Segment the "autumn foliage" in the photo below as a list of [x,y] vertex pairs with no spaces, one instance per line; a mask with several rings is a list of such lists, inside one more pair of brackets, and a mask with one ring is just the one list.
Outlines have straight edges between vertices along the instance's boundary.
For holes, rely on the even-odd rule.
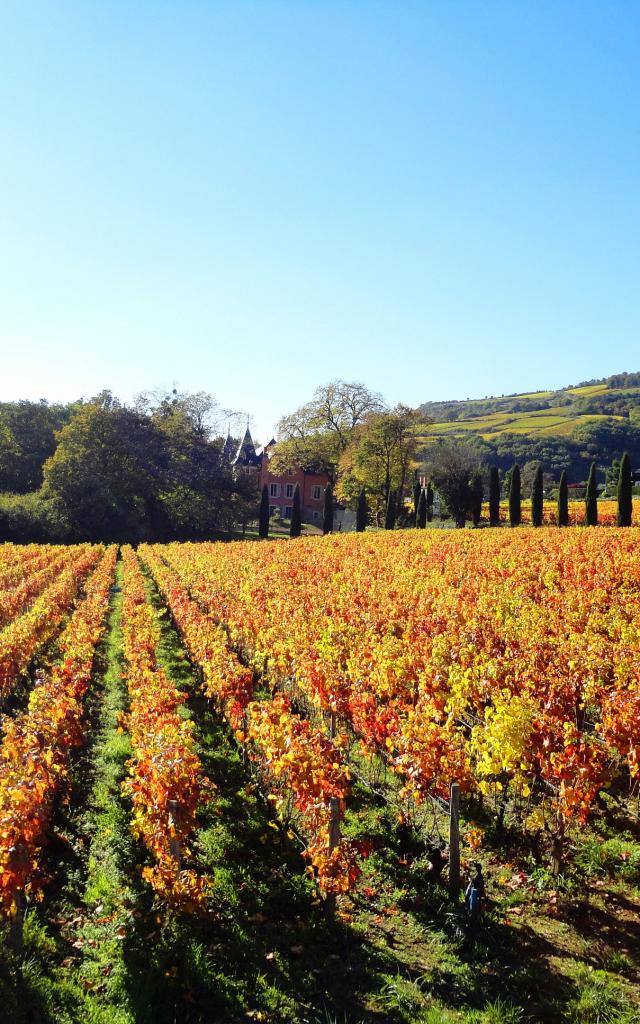
[[640,544],[637,530],[523,531],[473,534],[409,532],[303,540],[296,545],[169,545],[157,550],[200,608],[227,632],[230,646],[276,688],[300,696],[325,719],[333,713],[371,755],[382,756],[403,779],[404,791],[419,799],[445,795],[453,778],[466,790],[513,797],[522,803],[541,798],[557,813],[584,823],[599,789],[639,773]]
[[[26,611],[11,620],[0,632],[0,702],[10,693],[17,679],[26,670],[36,653],[52,639],[60,627],[65,616],[70,610],[84,580],[97,563],[104,549],[98,545],[83,544],[76,547],[58,548],[49,548],[46,556],[53,565],[51,572],[44,577],[48,584],[37,597],[38,588],[42,583],[42,576],[37,580],[31,597],[36,597]],[[18,589],[20,596],[19,602],[26,603],[29,597],[29,580],[34,567],[34,559],[29,559],[24,569],[23,584]]]
[[151,569],[179,628],[192,658],[202,669],[204,691],[227,717],[235,730],[238,741],[246,745],[250,756],[272,791],[277,812],[284,811],[291,796],[298,827],[305,841],[305,854],[323,893],[347,892],[359,874],[355,846],[343,840],[330,850],[329,832],[332,797],[336,797],[343,808],[350,786],[349,775],[341,751],[324,733],[294,711],[289,700],[280,693],[267,700],[253,700],[253,672],[242,664],[233,648],[233,643],[226,626],[224,606],[203,610],[200,602],[191,597],[178,571],[164,558],[165,548],[141,545],[141,556]]
[[157,665],[156,650],[160,637],[160,630],[154,611],[148,602],[145,584],[136,555],[130,546],[122,549],[124,568],[123,610],[123,645],[127,665],[126,678],[130,702],[129,711],[123,723],[130,733],[133,756],[129,762],[130,776],[123,788],[131,798],[133,807],[132,829],[152,853],[154,864],[143,869],[143,877],[164,900],[192,910],[204,905],[206,880],[193,870],[182,868],[182,861],[190,856],[189,844],[197,827],[197,808],[210,795],[211,785],[202,775],[193,732],[193,723],[178,713],[187,698]]
[[[359,850],[337,828],[351,793],[350,750],[385,766],[397,783],[396,798],[413,803],[446,800],[452,780],[502,817],[508,804],[522,829],[562,837],[567,824],[584,825],[600,792],[610,787],[626,794],[640,783],[640,529],[552,530],[523,527],[516,531],[392,531],[264,543],[142,545],[123,548],[123,639],[129,707],[119,726],[130,733],[132,750],[124,792],[131,799],[132,827],[151,855],[143,875],[161,899],[188,910],[206,908],[207,880],[188,867],[199,807],[212,796],[196,750],[193,724],[184,712],[186,696],[159,666],[156,653],[162,635],[142,566],[148,570],[170,612],[209,702],[228,722],[283,826],[302,841],[308,871],[328,897],[349,891],[359,876]],[[40,650],[48,650],[48,669],[37,672],[27,708],[5,718],[0,757],[0,909],[10,916],[21,894],[40,890],[38,854],[46,839],[55,799],[68,777],[70,752],[85,739],[83,701],[90,681],[95,649],[102,635],[116,559],[115,547],[12,548],[0,550],[0,608],[9,618],[0,634],[0,694],[6,695]]]
[[116,547],[110,547],[102,556],[98,566],[87,581],[86,596],[79,603],[57,643],[59,658],[49,671],[38,673],[26,711],[14,718],[5,720],[3,741],[0,750],[0,909],[7,915],[15,912],[17,894],[31,890],[38,894],[40,879],[38,854],[45,840],[55,798],[67,778],[70,752],[84,742],[86,731],[83,713],[83,700],[89,684],[96,646],[103,635],[110,588],[114,574]]

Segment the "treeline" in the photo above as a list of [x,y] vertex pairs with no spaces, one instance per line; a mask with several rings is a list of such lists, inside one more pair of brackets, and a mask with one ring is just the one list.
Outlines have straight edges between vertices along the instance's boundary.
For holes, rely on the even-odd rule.
[[[428,483],[424,486],[415,485],[413,499],[413,521],[407,524],[424,528],[426,521],[423,510],[432,487],[436,488],[444,516],[453,518],[457,527],[463,527],[469,518],[475,526],[480,525],[483,502],[488,495],[488,525],[497,526],[501,522],[500,505],[502,500],[508,501],[508,519],[511,526],[518,526],[522,522],[522,498],[530,498],[532,525],[539,526],[543,524],[545,495],[557,497],[556,525],[565,526],[569,523],[569,486],[567,472],[562,471],[558,487],[541,463],[527,463],[522,469],[518,463],[512,464],[503,476],[496,465],[488,466],[480,460],[477,449],[472,444],[450,441],[440,443],[434,450],[427,466]],[[630,453],[626,452],[607,468],[604,486],[598,481],[598,467],[592,461],[586,483],[580,490],[585,503],[585,524],[589,526],[598,524],[598,497],[601,492],[617,497],[617,526],[630,526],[632,517],[633,474]]]
[[[627,452],[612,466],[617,503],[616,525],[622,527],[632,526],[633,484],[630,458]],[[510,527],[520,525],[522,518],[522,482],[520,468],[517,464],[510,471],[507,488]],[[585,515],[584,521],[586,526],[598,526],[598,499],[599,489],[596,464],[592,462],[584,493]],[[544,520],[544,477],[543,468],[540,464],[534,473],[530,491],[531,513],[531,526],[540,527]],[[500,524],[500,510],[501,488],[499,474],[496,466],[490,469],[489,490],[489,525],[496,526]],[[569,526],[569,500],[567,474],[563,471],[557,491],[556,525],[564,527]]]
[[235,480],[224,452],[224,440],[218,428],[219,410],[216,401],[206,394],[143,395],[129,408],[106,391],[90,401],[61,406],[27,402],[0,403],[0,541],[29,542],[127,541],[205,539],[227,534],[256,514],[254,493],[243,480]]
[[523,413],[539,411],[560,406],[569,406],[573,404],[572,398],[563,391],[543,393],[534,396],[520,395],[493,397],[482,399],[427,402],[418,407],[418,411],[426,420],[437,423],[466,421],[496,413]]

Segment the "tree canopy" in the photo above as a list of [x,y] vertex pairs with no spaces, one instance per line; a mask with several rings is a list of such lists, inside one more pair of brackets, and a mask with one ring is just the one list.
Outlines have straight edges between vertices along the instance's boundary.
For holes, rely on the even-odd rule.
[[273,471],[277,473],[298,466],[326,473],[334,485],[336,481],[336,470],[341,456],[351,442],[354,431],[367,415],[384,410],[384,404],[380,395],[371,391],[362,383],[336,380],[317,388],[311,401],[300,407],[292,413],[280,419],[277,426],[278,445],[272,460]]
[[17,401],[0,404],[0,492],[10,492],[22,494],[37,490],[42,484],[44,463],[56,450],[56,433],[70,420],[74,406],[50,405],[46,402]]
[[[257,498],[247,478],[235,478],[223,454],[223,438],[214,436],[217,402],[203,393],[139,398],[132,409],[105,391],[88,402],[52,411],[45,404],[32,410],[41,444],[36,457],[44,456],[42,466],[28,459],[19,481],[22,488],[31,485],[30,492],[21,494],[14,478],[15,495],[3,494],[0,504],[0,538],[13,540],[50,539],[70,541],[90,540],[203,539],[224,533],[257,514]],[[0,458],[9,459],[12,448],[4,435],[0,436]],[[7,434],[8,425],[22,420],[22,412],[17,421],[8,414],[0,420]],[[54,435],[52,425],[57,422],[61,426]]]
[[431,480],[458,527],[463,527],[467,516],[473,512],[475,501],[474,477],[482,473],[482,463],[475,447],[463,443],[449,442],[442,442],[433,447],[428,467]]
[[338,491],[339,497],[352,503],[356,501],[362,487],[366,485],[369,504],[372,512],[379,516],[387,509],[389,490],[402,492],[409,481],[417,450],[416,430],[419,421],[415,411],[406,406],[398,405],[394,409],[368,413],[352,432],[350,442],[340,458]]

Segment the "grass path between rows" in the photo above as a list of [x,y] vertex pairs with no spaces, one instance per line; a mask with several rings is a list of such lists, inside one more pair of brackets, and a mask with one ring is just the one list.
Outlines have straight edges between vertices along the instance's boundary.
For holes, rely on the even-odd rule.
[[121,569],[119,565],[110,607],[106,636],[96,654],[93,684],[86,700],[87,743],[74,757],[70,798],[59,807],[48,846],[42,854],[52,879],[43,906],[28,914],[25,924],[25,949],[13,989],[17,998],[11,1012],[16,1023],[37,1021],[73,1024],[79,1020],[125,1024],[137,1019],[128,994],[130,982],[124,942],[130,928],[137,896],[129,880],[136,855],[128,824],[128,809],[119,797],[130,749],[127,735],[118,729],[118,716],[126,708],[126,691],[122,680]]
[[194,853],[197,868],[211,879],[212,914],[207,921],[183,918],[173,924],[181,940],[174,945],[180,957],[175,966],[175,984],[193,1004],[193,1015],[184,1019],[203,1021],[261,1021],[307,1024],[405,1019],[373,1010],[381,972],[390,965],[392,957],[371,951],[339,923],[328,922],[314,885],[306,875],[299,849],[273,819],[258,782],[253,778],[227,728],[200,693],[196,670],[191,666],[168,612],[150,579],[149,592],[160,615],[162,637],[157,654],[160,666],[190,694],[185,711],[193,718],[203,771],[216,787],[214,801],[203,811]]

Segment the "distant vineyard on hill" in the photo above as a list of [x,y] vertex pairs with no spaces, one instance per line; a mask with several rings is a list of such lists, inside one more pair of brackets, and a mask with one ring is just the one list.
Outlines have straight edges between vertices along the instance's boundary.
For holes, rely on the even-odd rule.
[[464,439],[478,446],[488,460],[506,468],[515,461],[541,460],[552,472],[567,468],[573,478],[580,480],[592,460],[603,466],[627,449],[634,465],[640,464],[640,373],[625,373],[555,391],[543,391],[462,401],[428,402],[418,407],[426,422],[421,436],[426,448],[440,439]]

